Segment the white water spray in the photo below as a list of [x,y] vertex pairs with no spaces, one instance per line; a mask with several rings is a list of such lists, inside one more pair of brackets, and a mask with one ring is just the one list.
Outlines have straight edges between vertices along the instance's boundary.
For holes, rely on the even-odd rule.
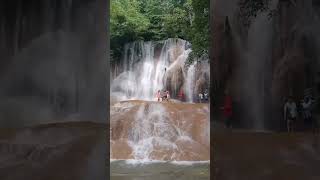
[[262,129],[265,127],[264,123],[265,113],[264,115],[265,103],[265,93],[266,79],[271,71],[270,67],[271,63],[272,45],[272,19],[269,19],[267,13],[261,13],[253,22],[249,30],[248,43],[248,49],[246,53],[247,65],[248,70],[246,74],[247,78],[247,91],[249,96],[248,99],[250,105],[252,105],[252,108],[250,108],[250,114],[254,121],[253,127],[257,129]]
[[129,143],[133,150],[133,155],[135,159],[149,159],[151,153],[156,149],[162,148],[170,150],[177,150],[177,146],[174,142],[178,136],[178,132],[170,121],[170,117],[164,107],[160,104],[152,104],[149,106],[142,105],[136,114],[134,124],[130,134],[131,134],[129,138],[130,142]]
[[185,90],[187,95],[187,98],[188,102],[194,102],[194,97],[193,99],[194,95],[195,81],[195,69],[196,71],[195,67],[197,63],[196,61],[195,63],[194,63],[188,68],[187,75]]
[[[178,91],[186,80],[184,76],[184,66],[191,50],[187,41],[180,39],[169,39],[162,42],[145,42],[141,41],[130,43],[125,46],[124,55],[122,62],[117,69],[118,72],[113,72],[113,76],[115,76],[111,83],[111,92],[113,96],[117,96],[121,100],[130,99],[151,100],[155,100],[155,95],[158,90],[166,90],[168,84],[171,88],[170,90]],[[178,73],[180,70],[183,71],[182,75]],[[170,82],[166,81],[170,78]]]

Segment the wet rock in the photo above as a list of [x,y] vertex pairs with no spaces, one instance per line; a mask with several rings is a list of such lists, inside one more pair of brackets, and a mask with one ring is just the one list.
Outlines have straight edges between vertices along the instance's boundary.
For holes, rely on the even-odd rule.
[[[208,128],[209,118],[209,113],[205,109],[209,106],[205,104],[188,104],[176,102],[161,103],[142,101],[126,101],[115,105],[119,107],[122,105],[127,107],[128,103],[132,105],[129,111],[122,111],[122,113],[110,113],[113,114],[110,127],[111,129],[111,148],[113,153],[111,158],[115,159],[122,157],[142,159],[169,160],[195,160],[209,160],[209,145],[210,141]],[[121,149],[123,145],[123,150],[118,154],[117,150],[113,145]],[[146,103],[148,106],[148,111],[145,111]]]

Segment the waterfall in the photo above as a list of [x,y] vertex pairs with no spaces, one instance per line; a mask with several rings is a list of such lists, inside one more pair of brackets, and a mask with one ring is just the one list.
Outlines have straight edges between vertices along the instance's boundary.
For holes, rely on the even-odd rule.
[[268,20],[267,13],[261,13],[255,20],[251,26],[249,30],[248,43],[248,48],[245,54],[245,58],[247,59],[247,68],[246,77],[247,83],[245,87],[248,95],[249,114],[253,121],[254,128],[259,129],[264,129],[265,115],[266,103],[265,91],[266,87],[270,87],[266,78],[268,78],[271,71],[270,65],[272,52],[272,20]]
[[[96,14],[100,12],[105,12],[98,3],[90,1],[84,1],[78,2],[69,0],[67,1],[34,1],[30,2],[22,1],[17,1],[12,4],[4,2],[0,2],[0,20],[0,37],[2,41],[0,44],[0,53],[2,58],[0,75],[1,87],[0,124],[7,125],[8,119],[14,119],[8,126],[25,126],[51,120],[57,116],[70,117],[76,114],[92,115],[91,119],[93,119],[105,121],[105,101],[107,94],[105,90],[106,78],[106,40],[100,37],[106,37],[104,29],[105,25],[104,16]],[[9,118],[1,115],[6,114],[10,103],[11,109],[15,109],[12,114],[14,117],[19,111],[19,118]],[[27,110],[32,114],[24,115],[25,111],[20,111],[21,107],[23,109],[29,108],[37,111]],[[48,112],[46,118],[42,114],[42,112]],[[93,116],[101,116],[95,118]]]
[[169,39],[164,41],[156,42],[149,41],[149,42],[138,41],[126,44],[124,48],[124,56],[119,66],[122,68],[117,67],[118,74],[112,74],[116,77],[111,81],[111,92],[112,96],[116,96],[122,100],[126,99],[130,99],[153,100],[157,91],[160,90],[164,90],[177,91],[181,86],[181,81],[184,82],[184,72],[181,74],[179,70],[184,71],[184,68],[185,62],[191,50],[188,45],[187,41],[180,39]]
[[194,95],[195,79],[195,71],[196,71],[195,67],[197,63],[196,61],[195,63],[194,63],[188,68],[186,82],[185,90],[187,97],[188,102],[194,102]]
[[209,66],[209,62],[207,57],[201,57],[200,61],[195,62],[188,67],[186,65],[188,57],[192,50],[189,42],[179,39],[171,38],[163,41],[149,42],[138,41],[126,44],[124,47],[123,57],[120,62],[112,66],[111,89],[111,95],[114,99],[119,101],[126,100],[131,100],[135,99],[152,101],[156,99],[155,96],[159,90],[168,90],[171,98],[177,98],[179,91],[183,90],[188,102],[194,102],[193,98],[197,91],[207,89],[208,83],[208,78],[210,73]]

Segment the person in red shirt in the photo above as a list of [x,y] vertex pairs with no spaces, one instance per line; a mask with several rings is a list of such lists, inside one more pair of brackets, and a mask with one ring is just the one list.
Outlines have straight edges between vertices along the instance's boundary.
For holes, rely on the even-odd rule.
[[232,98],[229,94],[227,90],[225,93],[224,105],[220,108],[223,110],[223,114],[225,121],[225,127],[227,128],[232,127],[232,121],[231,123],[232,117],[232,113],[233,115],[232,108]]
[[183,102],[185,100],[185,96],[183,90],[184,89],[181,89],[178,96],[179,96],[179,99]]

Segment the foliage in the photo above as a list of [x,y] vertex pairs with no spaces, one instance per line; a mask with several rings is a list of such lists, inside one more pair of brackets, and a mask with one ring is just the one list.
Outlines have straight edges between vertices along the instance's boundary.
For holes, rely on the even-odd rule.
[[119,57],[122,51],[123,45],[127,42],[139,39],[140,34],[144,33],[148,29],[150,22],[148,18],[143,15],[140,11],[139,1],[135,0],[112,0],[111,7],[110,19],[111,41],[111,52],[113,57]]
[[194,11],[194,22],[192,25],[191,35],[190,40],[192,44],[192,47],[194,56],[199,57],[203,56],[208,54],[209,40],[209,11],[210,1],[204,0],[193,0],[192,3],[192,7]]
[[269,17],[270,18],[276,14],[277,13],[277,9],[270,9],[269,5],[271,1],[272,0],[240,0],[239,3],[240,10],[239,13],[240,20],[244,26],[249,27],[253,18],[254,18],[261,12],[267,12]]
[[170,38],[181,38],[191,42],[193,51],[192,53],[192,57],[199,57],[208,52],[209,44],[209,0],[168,0],[164,1],[160,0],[111,0],[111,46],[112,58],[115,60],[120,58],[124,44],[136,40],[155,41]]

